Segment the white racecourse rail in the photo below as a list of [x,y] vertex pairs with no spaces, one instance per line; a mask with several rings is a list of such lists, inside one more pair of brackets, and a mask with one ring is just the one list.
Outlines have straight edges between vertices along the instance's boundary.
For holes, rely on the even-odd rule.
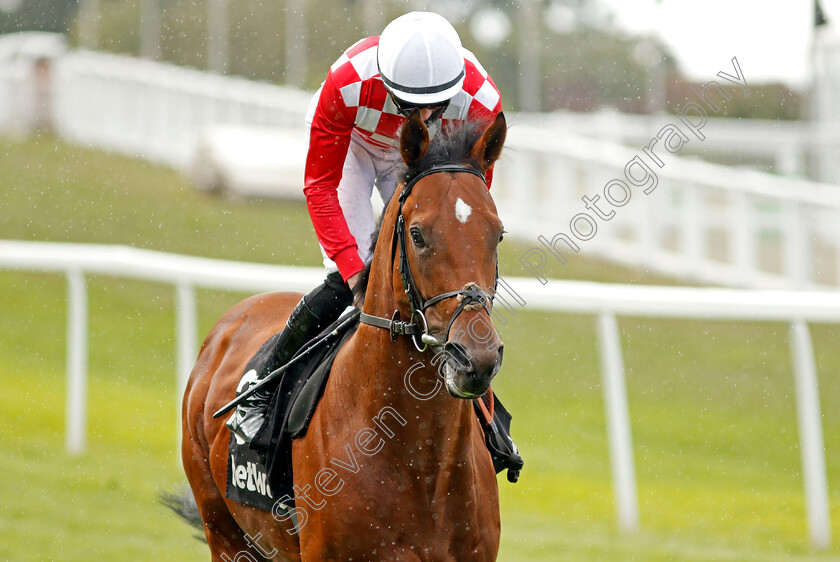
[[[789,322],[808,524],[813,547],[826,549],[830,543],[830,521],[819,395],[812,345],[806,322],[840,323],[840,293],[772,290],[752,291],[733,289],[617,285],[553,280],[544,286],[532,278],[505,279],[530,309],[591,314],[598,316],[598,332],[610,451],[619,527],[626,532],[640,528],[632,442],[617,315]],[[0,269],[65,273],[69,282],[67,341],[67,425],[66,442],[68,451],[78,455],[85,447],[88,323],[86,274],[103,274],[129,277],[172,284],[177,289],[176,372],[178,403],[197,354],[195,287],[248,291],[289,290],[308,291],[322,280],[323,272],[320,268],[289,267],[232,262],[169,254],[120,246],[10,241],[0,241]]]
[[298,130],[303,135],[305,114],[312,94],[287,87],[214,74],[148,60],[91,51],[75,51],[54,60],[53,109],[57,133],[70,141],[126,154],[181,168],[189,165],[203,136],[220,126],[243,125],[265,128],[271,127]]
[[[648,196],[634,186],[631,200],[616,210],[616,217],[607,222],[595,219],[598,230],[589,241],[577,240],[582,252],[696,281],[743,287],[809,289],[840,286],[840,192],[836,186],[697,161],[664,152],[661,141],[657,149],[665,167],[655,168],[659,184]],[[236,142],[215,147],[228,155],[224,165],[230,174],[268,183],[295,183],[300,173],[290,174],[288,163],[275,154],[291,151],[274,148],[289,143],[268,144],[266,130],[279,130],[281,139],[299,134],[303,144],[303,121],[310,94],[285,87],[216,75],[146,60],[89,51],[73,51],[54,59],[52,111],[57,132],[68,140],[153,160],[183,169],[195,164],[198,148],[222,128],[236,132]],[[569,233],[571,221],[581,213],[595,214],[585,208],[581,196],[600,196],[600,206],[608,208],[602,193],[609,180],[624,177],[626,164],[643,149],[663,126],[680,123],[674,115],[647,116],[644,129],[634,132],[630,148],[611,142],[528,126],[534,116],[508,115],[511,126],[508,147],[497,171],[493,192],[501,215],[512,235],[537,242],[539,234],[550,240],[559,232]],[[704,130],[706,142],[692,136],[685,149],[701,153],[713,144],[738,148],[746,155],[757,148],[750,142],[735,140],[737,127],[721,119],[711,120]],[[778,123],[775,127],[781,154],[787,154],[787,144],[804,135],[805,125]],[[611,126],[634,128],[635,119],[618,116]],[[250,143],[242,139],[249,127],[255,128]],[[576,128],[585,128],[584,117],[577,117]],[[594,116],[593,129],[603,118]],[[291,190],[302,198],[302,189]],[[831,137],[837,146],[836,130]]]
[[[707,138],[702,141],[693,138],[681,152],[697,156],[708,154],[720,159],[749,162],[750,167],[768,165],[779,174],[800,176],[828,183],[840,183],[840,130],[834,120],[796,121],[718,118],[711,112],[703,131]],[[625,114],[610,110],[591,112],[577,112],[562,110],[556,112],[520,114],[518,119],[524,124],[563,133],[572,133],[586,137],[629,146],[645,146],[673,116],[665,113],[651,114]],[[821,154],[824,150],[832,161],[822,162]]]
[[[509,129],[507,149],[494,177],[493,195],[507,229],[531,242],[534,255],[553,260],[550,244],[566,259],[574,259],[575,249],[559,237],[566,236],[585,254],[593,254],[635,267],[701,282],[755,288],[815,289],[840,286],[840,190],[835,186],[683,158],[656,149],[665,166],[653,166],[643,153],[646,142],[635,149],[588,138],[514,125]],[[646,163],[657,181],[649,195],[627,179],[627,169],[634,158]],[[606,185],[616,179],[631,187],[622,206],[606,203]],[[595,201],[602,214],[614,216],[605,221],[583,202],[583,196]],[[537,260],[524,260],[533,273],[538,276]],[[660,127],[680,122],[676,117],[665,118]],[[638,175],[641,168],[637,166],[630,173]]]

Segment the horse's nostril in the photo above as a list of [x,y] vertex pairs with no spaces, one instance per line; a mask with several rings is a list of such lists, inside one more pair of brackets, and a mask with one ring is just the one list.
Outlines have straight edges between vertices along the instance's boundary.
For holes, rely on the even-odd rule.
[[444,346],[444,352],[447,356],[447,360],[453,362],[452,367],[456,370],[467,372],[472,370],[472,366],[469,355],[465,347],[459,343],[451,342],[447,342]]

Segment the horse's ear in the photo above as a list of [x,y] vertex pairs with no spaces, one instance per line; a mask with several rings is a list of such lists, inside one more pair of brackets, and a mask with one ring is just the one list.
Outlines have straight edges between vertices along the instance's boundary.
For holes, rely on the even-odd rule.
[[407,119],[402,128],[400,136],[400,152],[405,163],[409,165],[418,160],[426,153],[429,145],[429,136],[428,131],[424,123],[419,110],[413,110]]
[[429,146],[429,131],[420,115],[420,111],[415,109],[406,119],[404,124],[400,133],[400,154],[402,154],[403,160],[406,164],[411,164],[422,158]]
[[473,147],[470,156],[479,163],[486,172],[500,156],[505,141],[507,128],[505,118],[503,112],[500,112],[494,121],[487,129],[479,140]]

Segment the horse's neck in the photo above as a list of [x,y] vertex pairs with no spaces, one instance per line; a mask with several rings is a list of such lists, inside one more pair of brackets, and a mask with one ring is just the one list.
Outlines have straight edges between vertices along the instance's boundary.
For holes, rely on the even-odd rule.
[[[370,484],[375,487],[387,480],[404,503],[420,506],[444,519],[464,515],[445,512],[447,505],[469,506],[475,499],[475,490],[482,477],[480,462],[483,446],[476,437],[477,421],[471,401],[453,398],[447,392],[431,361],[431,351],[421,354],[413,350],[407,337],[401,336],[396,343],[392,342],[387,330],[362,324],[357,332],[341,369],[337,387],[346,389],[334,404],[340,412],[340,426],[332,427],[329,434],[354,435],[355,448],[366,456],[364,461],[369,466],[387,467],[373,469],[377,479]],[[336,445],[335,456],[343,458],[346,453],[338,447],[346,446],[342,440],[332,440]]]
[[[345,371],[343,376],[354,379],[343,381],[354,388],[352,408],[365,420],[373,421],[386,435],[393,433],[396,440],[401,441],[411,455],[423,458],[424,462],[439,465],[444,459],[448,462],[459,462],[470,453],[468,445],[474,415],[471,401],[453,398],[448,393],[438,372],[441,358],[435,359],[433,348],[422,353],[416,350],[409,336],[399,336],[394,343],[387,329],[362,324],[354,336],[357,365]],[[390,285],[374,278],[368,288],[365,313],[390,319],[398,307]],[[418,443],[422,445],[422,451],[414,450]],[[418,468],[423,470],[422,461]]]
[[457,430],[457,426],[464,421],[464,412],[473,408],[470,401],[453,398],[448,393],[438,372],[441,358],[435,358],[433,348],[421,353],[417,351],[408,336],[400,336],[393,343],[387,330],[362,324],[356,335],[356,348],[365,350],[360,368],[353,374],[360,398],[364,398],[357,407],[371,409],[365,414],[376,415],[384,405],[390,406],[400,412],[407,412],[416,420],[420,421],[423,429],[431,429],[430,433],[451,439],[448,429]]

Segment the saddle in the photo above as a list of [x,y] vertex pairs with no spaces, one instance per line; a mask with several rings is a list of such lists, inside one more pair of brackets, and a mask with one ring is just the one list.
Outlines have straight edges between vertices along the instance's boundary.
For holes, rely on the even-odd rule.
[[[314,350],[306,360],[297,362],[285,373],[273,393],[265,423],[250,444],[236,438],[233,433],[230,437],[226,497],[242,504],[269,511],[278,503],[287,512],[295,506],[294,498],[291,449],[293,440],[304,435],[324,390],[335,357],[342,346],[358,328],[360,312],[355,307],[301,348],[300,354],[315,342],[330,336],[331,341]],[[496,473],[506,470],[509,482],[516,482],[524,463],[510,436],[511,416],[491,390],[472,402],[484,432],[486,445],[491,455]],[[276,333],[260,349],[244,368],[244,374],[253,369],[259,371],[273,358],[269,356]],[[335,332],[343,324],[342,333]]]
[[[286,507],[294,507],[291,446],[293,439],[303,436],[320,399],[335,357],[342,346],[358,327],[359,311],[353,308],[302,347],[295,357],[306,350],[315,342],[320,341],[331,335],[330,341],[309,353],[309,357],[292,365],[274,389],[265,422],[249,445],[232,434],[229,441],[229,457],[226,497],[243,504],[269,511],[278,499],[283,499]],[[248,363],[242,372],[246,373],[253,369],[259,372],[273,359],[271,355],[278,333],[268,340]],[[343,324],[342,332],[334,333]]]

